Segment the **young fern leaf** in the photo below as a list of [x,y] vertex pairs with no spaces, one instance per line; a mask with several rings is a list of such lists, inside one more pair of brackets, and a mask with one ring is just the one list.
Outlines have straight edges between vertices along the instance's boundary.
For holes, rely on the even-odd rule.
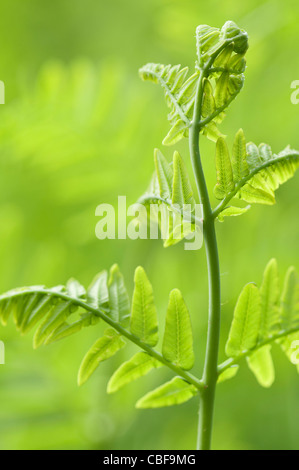
[[159,194],[162,199],[166,199],[171,200],[172,198],[172,188],[173,174],[173,170],[159,149],[155,149],[154,155],[154,159],[157,177],[159,185]]
[[191,186],[185,166],[183,161],[179,153],[175,151],[173,159],[173,175],[172,198],[172,205],[179,205],[180,209],[184,209],[184,205],[190,205],[190,209],[193,210],[195,203]]
[[197,395],[198,391],[194,385],[188,383],[179,377],[175,377],[175,378],[154,390],[148,393],[143,397],[136,403],[136,408],[156,408],[172,406],[181,404],[189,400],[196,395]]
[[103,271],[97,275],[92,282],[87,291],[87,302],[94,306],[95,308],[99,308],[101,306],[108,306],[109,299],[109,295],[107,283],[108,275],[107,271]]
[[223,138],[218,138],[216,145],[216,164],[217,182],[214,191],[215,196],[219,199],[224,199],[229,193],[233,191],[234,187],[233,175],[231,163],[228,148],[226,143]]
[[72,305],[72,301],[62,301],[52,307],[52,308],[46,317],[42,322],[36,331],[33,340],[33,347],[36,348],[45,343],[47,339],[51,336],[56,329],[60,327],[62,323],[65,323],[65,321],[72,312],[78,308]]
[[298,275],[294,267],[290,267],[286,275],[281,301],[281,329],[286,330],[292,327],[299,325],[299,284]]
[[84,299],[86,295],[86,291],[85,289],[76,279],[72,278],[67,282],[66,287],[66,289],[70,297],[81,299]]
[[255,376],[259,384],[264,387],[267,388],[271,387],[275,379],[275,373],[271,351],[271,345],[268,344],[258,349],[246,358],[247,360],[248,366]]
[[[167,361],[162,354],[152,348],[158,341],[157,313],[153,300],[152,288],[142,267],[137,268],[135,274],[135,285],[130,326],[131,333],[127,327],[129,307],[129,301],[123,278],[116,264],[110,270],[109,281],[105,272],[100,273],[95,279],[90,289],[85,294],[85,289],[76,280],[72,279],[68,282],[66,287],[60,286],[47,290],[44,286],[35,286],[12,290],[0,296],[0,320],[5,326],[11,314],[18,329],[23,333],[29,331],[39,321],[41,322],[34,336],[34,346],[48,344],[80,331],[84,327],[97,324],[100,319],[109,326],[102,337],[98,339],[85,356],[81,364],[78,376],[78,383],[82,384],[86,382],[101,362],[108,359],[126,344],[124,339],[128,340],[138,347],[142,351],[121,366],[112,377],[108,386],[108,392],[115,391],[131,381],[146,374],[153,368],[165,366],[197,390],[202,389],[201,381],[175,363]],[[108,303],[102,304],[102,298],[106,299],[107,288],[108,290]],[[190,363],[190,350],[186,354],[186,361]],[[184,367],[184,358],[181,352],[180,361]],[[182,346],[187,336],[182,335]],[[189,329],[188,319],[186,319],[186,328]]]
[[115,321],[123,325],[126,325],[130,316],[130,302],[128,294],[125,286],[123,277],[121,273],[117,264],[116,264],[111,267],[110,271],[110,275],[108,283],[109,305],[109,316]]
[[[264,387],[270,387],[274,381],[275,377],[274,367],[271,352],[272,345],[276,343],[280,345],[285,354],[292,363],[298,363],[293,359],[299,344],[299,278],[294,268],[290,268],[287,273],[282,294],[280,296],[277,262],[273,258],[266,267],[260,289],[249,283],[243,290],[237,303],[226,349],[226,354],[232,357],[218,367],[220,380],[223,373],[225,379],[230,378],[231,368],[236,365],[245,357],[250,368],[260,385]],[[298,373],[299,368],[297,364]]]
[[163,364],[151,356],[147,353],[143,352],[138,352],[129,360],[121,365],[115,372],[110,379],[107,388],[107,393],[113,393],[119,390],[124,386],[137,379],[144,376],[149,373],[152,369],[161,367]]
[[230,206],[226,207],[223,211],[219,213],[218,217],[217,217],[219,222],[224,222],[224,218],[227,217],[235,216],[239,216],[247,212],[252,207],[249,205],[243,208],[241,207]]
[[[248,38],[246,33],[238,28],[236,24],[232,22],[227,22],[220,30],[216,28],[211,28],[205,25],[198,27],[196,32],[198,60],[197,67],[209,71],[208,75],[212,78],[215,83],[215,87],[213,93],[215,108],[207,117],[204,105],[203,110],[201,123],[202,133],[208,134],[210,126],[215,128],[216,123],[221,123],[225,116],[224,111],[235,98],[242,88],[244,83],[244,77],[243,73],[246,67],[244,56],[248,47]],[[217,134],[209,136],[212,140],[217,140]],[[240,39],[242,42],[242,47],[238,47]]]
[[152,347],[156,345],[158,341],[158,326],[157,311],[154,303],[153,290],[149,281],[143,268],[139,266],[136,270],[134,279],[135,285],[132,303],[132,310],[130,320],[130,332],[134,335],[142,342],[147,345]]
[[261,298],[261,321],[259,335],[260,339],[264,339],[272,336],[279,331],[280,327],[279,297],[280,297],[279,281],[278,268],[276,259],[271,259],[267,266],[264,273],[263,280],[260,290]]
[[[50,289],[46,289],[42,286],[33,286],[28,288],[16,289],[0,296],[0,319],[3,325],[6,325],[11,312],[17,328],[23,335],[29,331],[39,322],[41,322],[34,336],[34,348],[42,344],[47,344],[68,335],[80,330],[82,327],[97,323],[99,318],[91,312],[85,306],[86,300],[77,296],[71,297],[70,294],[74,294],[73,290],[68,291],[64,286],[60,286]],[[79,320],[72,324],[69,324],[65,321],[76,312],[78,308],[82,308]]]
[[222,372],[220,373],[218,378],[217,383],[222,383],[235,377],[239,369],[239,365],[232,365],[232,366],[227,368]]
[[[237,54],[244,55],[248,48],[248,36],[246,32],[242,30],[232,21],[227,21],[220,30],[220,29],[206,25],[199,25],[196,30],[196,43],[198,63],[197,64],[199,68],[203,68],[211,58],[219,56],[218,62],[214,65],[230,65],[230,56],[224,53],[225,47],[227,47]],[[244,70],[245,64],[243,60],[242,67]],[[232,72],[235,68],[228,69]]]
[[241,128],[237,133],[234,140],[232,156],[232,165],[234,177],[234,181],[238,181],[247,176],[250,172],[247,160],[246,159],[246,142],[243,130]]
[[[280,329],[285,331],[297,329],[298,331],[293,333],[288,336],[283,337],[278,341],[282,349],[290,361],[292,361],[294,350],[294,344],[297,348],[299,339],[299,283],[298,275],[294,267],[290,267],[286,275],[281,300],[281,308]],[[299,373],[299,366],[297,362],[297,368]]]
[[168,117],[171,127],[169,132],[163,141],[163,145],[173,145],[183,138],[189,136],[189,129],[192,123],[196,91],[201,77],[201,72],[204,72],[205,79],[203,85],[203,98],[200,124],[200,131],[210,139],[215,141],[222,135],[217,126],[225,117],[224,111],[242,89],[244,82],[245,61],[244,55],[248,47],[248,38],[246,33],[238,28],[233,22],[227,22],[221,29],[208,27],[207,25],[199,26],[196,31],[197,62],[195,72],[187,79],[188,67],[183,68],[179,65],[174,66],[150,63],[141,68],[139,72],[142,79],[146,81],[150,81],[161,86],[164,92],[167,105],[170,109]]
[[44,342],[45,345],[47,345],[65,338],[74,334],[78,332],[83,328],[96,325],[100,321],[100,317],[98,317],[89,313],[80,313],[80,319],[76,321],[71,323],[67,322],[64,322],[55,329],[47,338]]
[[203,91],[202,112],[202,118],[206,118],[215,112],[216,108],[215,100],[213,92],[214,92],[213,87],[209,79],[205,78],[203,84]]
[[[55,302],[51,296],[43,294],[39,292],[36,292],[31,294],[27,300],[27,295],[22,298],[16,298],[12,297],[9,302],[11,306],[6,309],[6,320],[7,320],[11,310],[12,309],[15,322],[16,323],[16,311],[18,311],[19,322],[19,326],[16,324],[17,327],[20,331],[22,335],[30,331],[50,310],[53,306]],[[59,286],[56,288],[50,290],[58,293],[64,290],[64,286]],[[5,316],[2,319],[3,324],[5,325]],[[39,288],[43,290],[43,287]]]
[[100,363],[108,359],[118,352],[122,348],[126,345],[125,341],[121,337],[118,332],[111,328],[108,328],[105,332],[103,337],[97,340],[91,348],[84,357],[79,369],[78,378],[78,385],[84,384],[95,371]]
[[188,175],[183,161],[178,152],[175,152],[173,158],[173,165],[169,164],[161,152],[156,149],[154,154],[155,166],[156,171],[147,192],[139,198],[138,203],[146,205],[149,209],[148,214],[149,220],[160,227],[162,239],[164,240],[164,247],[169,247],[179,242],[196,230],[200,230],[202,225],[201,220],[196,219],[196,215],[192,212],[196,204]]
[[[271,205],[275,204],[275,192],[279,186],[291,178],[299,166],[299,152],[293,150],[288,147],[277,155],[272,153],[271,149],[267,144],[262,144],[258,147],[252,143],[246,144],[246,155],[244,151],[245,138],[242,130],[239,130],[235,138],[233,149],[232,167],[235,186],[227,193],[219,191],[215,194],[218,199],[222,199],[222,203],[214,210],[214,216],[219,218],[219,214],[226,209],[228,204],[232,198],[237,198],[249,203],[257,203]],[[230,168],[228,168],[226,177],[230,180],[231,176]],[[219,171],[216,165],[217,175],[217,180]]]
[[166,318],[165,332],[164,334],[162,352],[166,360],[176,365],[185,370],[190,370],[194,364],[193,339],[191,321],[190,315],[181,293],[178,289],[174,289],[170,294]]
[[140,77],[145,81],[148,80],[161,85],[164,91],[167,105],[170,109],[168,117],[171,125],[171,129],[163,141],[163,145],[172,145],[181,140],[184,136],[188,136],[188,127],[190,126],[193,113],[195,94],[199,73],[197,72],[187,79],[188,67],[181,69],[180,65],[175,66],[149,63],[139,70]]
[[235,309],[233,322],[231,328],[228,341],[226,345],[226,354],[229,356],[235,357],[243,353],[248,350],[253,349],[257,345],[261,313],[261,303],[259,289],[253,284],[247,284],[242,291],[240,295]]

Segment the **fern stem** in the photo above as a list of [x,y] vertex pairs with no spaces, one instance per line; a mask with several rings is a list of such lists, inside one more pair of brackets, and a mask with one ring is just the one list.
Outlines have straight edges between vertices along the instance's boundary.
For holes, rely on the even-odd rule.
[[207,260],[209,284],[209,315],[207,341],[205,361],[202,380],[205,388],[200,392],[200,404],[198,429],[197,448],[201,450],[209,450],[211,446],[215,393],[218,374],[217,369],[220,329],[220,307],[221,303],[220,298],[221,293],[220,286],[220,272],[218,251],[214,219],[212,211],[207,187],[201,161],[199,146],[200,122],[203,97],[203,79],[208,73],[208,67],[202,70],[198,85],[196,96],[194,114],[189,139],[191,160],[201,203],[203,207],[203,229]]

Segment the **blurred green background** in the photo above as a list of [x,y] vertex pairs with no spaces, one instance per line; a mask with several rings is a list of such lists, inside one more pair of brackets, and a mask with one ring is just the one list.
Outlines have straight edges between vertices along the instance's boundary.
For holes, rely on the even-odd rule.
[[[36,284],[57,285],[73,275],[86,285],[97,272],[117,262],[124,274],[131,294],[135,267],[140,264],[145,267],[153,284],[161,322],[165,314],[169,291],[176,286],[181,289],[192,314],[196,339],[197,371],[202,371],[207,315],[207,283],[204,251],[184,251],[183,244],[164,250],[160,241],[97,240],[94,233],[96,224],[95,207],[102,202],[116,204],[118,195],[127,195],[130,204],[146,189],[153,167],[153,148],[159,146],[168,129],[165,104],[160,88],[139,82],[137,68],[147,62],[194,64],[195,53],[194,34],[197,24],[209,24],[220,27],[228,18],[235,21],[250,34],[245,87],[220,128],[230,139],[241,126],[248,140],[269,143],[276,152],[288,145],[299,149],[298,125],[299,107],[290,103],[291,82],[299,78],[298,45],[299,3],[294,0],[247,1],[153,0],[102,1],[54,0],[1,1],[0,28],[1,53],[0,77],[6,84],[6,104],[0,107],[0,292],[18,286]],[[195,444],[198,404],[196,399],[176,408],[148,411],[134,410],[135,400],[170,377],[166,371],[159,370],[113,396],[107,396],[105,390],[108,379],[122,359],[128,358],[130,352],[126,349],[100,367],[91,380],[79,390],[76,384],[76,374],[82,357],[103,329],[103,325],[82,331],[79,335],[36,351],[32,350],[32,338],[19,336],[12,324],[0,330],[0,338],[6,344],[6,364],[0,367],[0,449],[193,449]],[[277,347],[273,349],[277,373],[276,382],[270,390],[261,389],[247,367],[242,367],[236,378],[218,387],[214,435],[214,449],[299,449],[299,376]],[[224,359],[224,347],[236,298],[247,281],[261,282],[262,272],[270,257],[277,256],[282,276],[291,263],[299,268],[298,175],[277,192],[277,205],[272,207],[256,206],[247,214],[218,225],[223,292],[223,305],[220,361]],[[202,153],[209,186],[213,187],[215,180],[213,144],[202,140]],[[178,146],[189,167],[187,142]],[[165,153],[170,159],[172,149],[166,149]]]

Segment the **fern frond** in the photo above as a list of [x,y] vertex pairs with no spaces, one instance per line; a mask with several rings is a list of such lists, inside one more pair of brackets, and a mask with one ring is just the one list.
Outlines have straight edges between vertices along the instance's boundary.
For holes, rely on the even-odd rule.
[[165,247],[172,246],[191,234],[196,230],[201,230],[202,226],[202,222],[194,212],[196,204],[188,174],[183,161],[178,152],[174,152],[172,165],[168,162],[160,151],[157,148],[154,153],[155,169],[156,170],[149,187],[146,193],[138,199],[138,203],[145,205],[148,209],[149,220],[154,223],[159,225],[164,243]]
[[102,362],[110,358],[129,341],[142,350],[119,368],[108,383],[108,392],[116,391],[128,383],[147,374],[151,369],[166,366],[183,380],[186,387],[197,391],[202,388],[201,381],[186,371],[193,367],[192,330],[188,311],[179,291],[173,291],[167,317],[162,354],[152,348],[158,343],[158,322],[152,287],[143,268],[138,267],[135,272],[135,285],[131,309],[128,295],[122,275],[117,265],[112,265],[109,278],[106,270],[96,276],[87,291],[76,279],[71,279],[66,285],[48,289],[43,286],[35,286],[12,290],[0,296],[0,319],[3,325],[7,324],[9,317],[12,315],[17,328],[23,334],[37,326],[33,342],[35,347],[51,343],[76,333],[85,327],[95,325],[101,320],[108,327],[86,354],[81,364],[78,375],[78,384],[81,385],[86,382]]
[[161,86],[165,95],[167,105],[170,110],[168,117],[171,127],[169,132],[163,141],[163,145],[173,145],[184,137],[188,137],[193,118],[196,92],[203,74],[204,74],[200,122],[199,121],[200,131],[210,139],[215,141],[222,135],[217,126],[225,117],[224,111],[235,98],[242,88],[244,83],[245,60],[244,55],[248,47],[248,38],[246,33],[238,28],[233,22],[227,22],[221,29],[208,27],[207,25],[199,26],[196,31],[196,38],[197,58],[195,72],[188,77],[188,68],[186,67],[150,63],[142,67],[139,71],[140,77],[145,81],[150,81]]
[[[260,290],[254,284],[249,284],[243,289],[236,306],[228,340],[226,346],[226,354],[231,357],[218,367],[219,373],[219,381],[225,380],[233,375],[232,367],[237,365],[245,357],[249,367],[263,387],[270,387],[275,379],[274,367],[271,354],[271,347],[275,344],[279,344],[288,358],[294,363],[293,356],[299,344],[299,278],[294,268],[290,268],[287,273],[282,293],[280,294],[277,263],[273,258],[268,264],[264,273],[263,280]],[[220,377],[224,374],[223,379]]]
[[[231,184],[231,191],[220,191],[215,193],[216,197],[223,200],[214,211],[214,216],[218,217],[221,213],[225,209],[233,197],[249,203],[257,203],[271,205],[275,203],[275,191],[284,183],[294,176],[295,172],[299,166],[299,152],[288,147],[278,154],[273,154],[269,145],[262,144],[258,147],[252,143],[248,143],[245,148],[245,139],[242,129],[236,135],[233,148],[233,156],[232,161],[229,156],[226,159],[226,166],[222,168],[222,181],[231,180],[231,165],[233,169],[234,188]],[[217,180],[219,177],[219,163],[216,167],[217,173]],[[222,142],[221,138],[218,142]]]
[[171,125],[171,130],[165,138],[163,144],[168,145],[172,145],[181,140],[184,136],[188,136],[188,128],[191,123],[193,113],[195,96],[197,81],[199,77],[199,72],[195,73],[187,79],[188,67],[182,69],[180,65],[175,66],[149,63],[139,70],[140,77],[145,81],[149,80],[162,86],[165,96],[167,105],[170,109],[168,119]]

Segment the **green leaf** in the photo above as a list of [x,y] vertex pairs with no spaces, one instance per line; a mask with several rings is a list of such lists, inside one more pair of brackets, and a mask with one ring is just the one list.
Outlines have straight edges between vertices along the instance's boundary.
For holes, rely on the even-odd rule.
[[239,367],[238,365],[234,365],[226,369],[221,373],[220,373],[218,378],[217,383],[222,383],[230,379],[235,377],[239,369]]
[[170,294],[166,318],[165,332],[163,342],[162,353],[166,360],[185,370],[188,370],[192,368],[194,364],[193,339],[191,321],[190,315],[181,293],[178,289],[173,289]]
[[233,44],[229,44],[229,45],[225,47],[222,51],[217,57],[214,62],[214,67],[219,68],[217,67],[221,67],[224,69],[228,72],[230,72],[231,71],[229,67],[229,65],[233,51]]
[[180,404],[185,402],[189,400],[198,393],[198,392],[195,386],[189,383],[178,377],[175,378],[147,394],[137,402],[136,407],[139,408],[157,408],[171,406]]
[[217,182],[214,191],[215,195],[218,199],[222,199],[230,193],[234,188],[233,174],[232,169],[228,148],[224,138],[218,138],[216,145],[216,162]]
[[273,258],[266,267],[260,291],[252,284],[248,284],[243,290],[237,303],[228,341],[226,347],[226,354],[232,356],[229,360],[220,365],[217,370],[225,372],[233,365],[237,364],[245,356],[249,366],[260,384],[265,387],[271,387],[275,377],[273,362],[271,355],[271,347],[274,343],[278,343],[290,361],[297,366],[298,373],[299,371],[299,280],[296,271],[293,267],[289,269],[285,278],[283,291],[279,302],[280,295],[277,262]]
[[206,78],[205,78],[203,83],[203,87],[204,91],[203,94],[202,113],[202,117],[206,118],[207,117],[213,113],[216,109],[215,99],[213,93],[214,91],[211,82]]
[[[49,344],[76,333],[85,327],[97,324],[102,316],[105,322],[105,317],[110,317],[114,321],[123,323],[126,315],[130,315],[129,300],[123,284],[123,280],[117,266],[113,266],[110,271],[109,285],[111,297],[111,305],[105,301],[103,310],[101,296],[104,291],[104,299],[108,299],[105,287],[107,276],[104,272],[96,278],[86,298],[85,289],[78,281],[71,279],[66,286],[57,286],[48,290],[43,286],[32,286],[10,291],[0,296],[0,320],[6,324],[10,314],[13,314],[14,322],[22,334],[26,333],[39,323],[33,339],[33,344],[35,348],[43,344]],[[99,302],[98,308],[94,305]]]
[[66,318],[72,313],[77,306],[72,306],[72,301],[59,301],[58,305],[54,305],[46,317],[42,322],[36,331],[33,340],[33,347],[36,348],[43,344],[58,326],[65,322]]
[[66,289],[68,293],[71,297],[80,299],[84,299],[86,295],[86,291],[85,289],[76,279],[72,278],[67,282]]
[[287,273],[285,278],[284,287],[281,299],[281,329],[285,330],[299,326],[299,284],[298,275],[294,267],[290,267]]
[[220,43],[220,29],[206,25],[199,25],[196,29],[196,43],[198,62],[201,67],[211,55],[211,50],[214,51],[216,46],[221,47],[222,43]]
[[110,270],[110,275],[108,283],[109,301],[109,317],[115,321],[121,324],[125,324],[129,318],[130,314],[130,302],[128,294],[125,285],[123,277],[121,273],[117,264],[114,264]]
[[232,165],[234,177],[234,181],[238,181],[245,177],[249,174],[249,169],[248,164],[246,158],[246,142],[243,130],[241,128],[236,134],[233,146],[232,159]]
[[87,303],[91,305],[95,308],[99,308],[101,306],[107,306],[109,301],[109,295],[107,281],[108,276],[107,271],[102,271],[96,276],[89,287],[87,291]]
[[[190,182],[182,159],[176,152],[174,155],[174,166],[169,164],[160,151],[155,150],[155,162],[156,172],[146,193],[138,199],[138,203],[145,205],[148,210],[148,219],[150,223],[159,227],[161,232],[161,237],[164,242],[164,247],[168,247],[178,243],[193,232],[202,230],[201,214],[192,212],[195,206],[195,202]],[[191,207],[183,207],[189,203]],[[175,194],[172,193],[175,188]],[[172,173],[175,172],[175,177]]]
[[163,364],[148,354],[144,352],[140,352],[135,355],[128,361],[122,364],[114,373],[109,381],[107,389],[107,393],[113,393],[117,391],[121,388],[129,383],[138,379],[139,378],[144,376],[154,368],[161,367]]
[[261,315],[261,301],[259,289],[253,284],[247,284],[242,291],[240,295],[234,312],[234,316],[228,339],[226,346],[226,354],[229,356],[235,357],[247,351],[255,348],[258,338]]
[[[27,307],[22,312],[22,308],[20,312],[21,319],[20,330],[22,334],[29,332],[41,319],[45,317],[48,313],[52,307],[53,303],[53,298],[48,294],[42,294],[38,292],[31,296],[33,301],[27,303]],[[18,299],[14,301],[18,304]],[[37,300],[36,302],[33,300]]]
[[271,387],[275,379],[275,372],[272,358],[271,353],[271,345],[266,345],[256,350],[258,351],[251,354],[247,358],[248,366],[255,376],[259,384],[264,387],[267,388]]
[[199,218],[197,223],[192,221],[192,214],[186,207],[185,212],[182,208],[182,215],[175,210],[171,211],[167,208],[168,207],[164,205],[159,207],[159,213],[161,214],[161,218],[159,220],[159,224],[160,226],[162,239],[164,240],[163,245],[166,248],[174,245],[178,243],[185,238],[196,231],[200,232],[202,227]]
[[297,332],[290,334],[286,333],[287,336],[284,337],[278,341],[279,344],[286,356],[292,364],[296,365],[297,371],[299,374],[299,333],[297,330]]
[[[14,311],[16,307],[16,301],[12,298],[9,297],[5,299],[0,303],[0,319],[3,326],[6,326],[10,315],[12,311]],[[15,313],[14,316],[15,317],[16,317]]]
[[252,207],[249,205],[245,207],[244,208],[231,206],[226,207],[223,211],[219,213],[218,218],[219,222],[223,222],[225,217],[234,216],[239,216],[247,212]]
[[232,21],[228,21],[222,26],[221,30],[207,25],[201,25],[196,28],[196,41],[198,64],[201,67],[205,65],[211,56],[219,56],[219,52],[221,52],[221,60],[215,61],[215,66],[225,66],[230,56],[226,58],[222,51],[224,45],[231,55],[232,52],[243,55],[248,48],[248,36],[246,32],[242,30]]
[[135,275],[134,279],[135,285],[133,296],[130,329],[133,335],[139,338],[141,341],[149,346],[155,346],[158,341],[158,324],[156,307],[155,307],[152,287],[143,268],[139,266],[135,271]]
[[252,204],[252,203],[256,203],[268,205],[272,205],[275,204],[275,197],[271,191],[271,193],[260,188],[255,187],[251,184],[247,183],[238,191],[237,196],[237,197],[245,202]]
[[279,309],[279,301],[280,293],[277,261],[273,258],[268,264],[265,270],[262,284],[260,289],[261,299],[261,318],[260,331],[259,333],[260,339],[266,339],[279,331],[280,314]]
[[246,157],[250,170],[254,170],[255,168],[260,167],[263,163],[263,161],[260,156],[258,148],[254,143],[250,142],[246,144]]
[[238,53],[240,54],[244,54],[247,50],[249,46],[248,43],[248,36],[246,32],[238,27],[235,22],[231,21],[227,21],[223,26],[221,31],[222,35],[223,38],[231,40],[233,45],[233,50]]
[[[18,329],[23,333],[26,331],[26,325],[28,328],[32,327],[27,324],[32,321],[37,312],[45,302],[46,306],[51,300],[49,298],[38,292],[22,299],[11,299],[10,306],[7,310],[13,311],[14,320]],[[49,307],[47,306],[47,310]]]
[[225,137],[219,130],[216,124],[212,121],[204,126],[202,130],[203,135],[204,135],[210,140],[213,142],[217,142],[217,141],[220,137],[224,138]]
[[[141,68],[139,72],[142,79],[146,81],[150,81],[161,86],[164,92],[167,105],[170,109],[168,117],[171,125],[171,129],[163,141],[163,145],[173,145],[183,138],[188,136],[193,117],[196,92],[202,75],[200,71],[204,69],[203,92],[201,107],[202,112],[200,118],[200,132],[215,142],[221,135],[215,124],[220,123],[225,117],[224,111],[242,89],[244,81],[245,62],[244,55],[248,46],[247,34],[236,26],[227,28],[227,22],[221,30],[205,25],[199,26],[196,30],[197,61],[195,73],[187,78],[188,68],[183,68],[179,65],[174,66],[150,63]],[[216,83],[215,89],[212,84]]]
[[[298,275],[294,267],[290,267],[285,277],[284,286],[281,298],[281,309],[280,324],[281,330],[286,332],[285,337],[282,337],[278,342],[289,360],[292,362],[294,354],[296,355],[296,351],[299,345],[299,333],[294,331],[295,328],[299,329],[299,282]],[[296,362],[298,373],[299,371],[299,363]],[[291,334],[288,336],[288,330],[291,330]]]
[[171,109],[168,118],[172,128],[162,143],[165,145],[172,145],[188,135],[188,128],[192,119],[194,104],[195,94],[199,73],[197,72],[187,79],[188,67],[181,69],[180,65],[175,66],[149,63],[139,70],[140,77],[144,80],[160,84],[163,89],[165,95],[167,106]]
[[164,199],[172,199],[172,188],[173,172],[172,168],[167,161],[161,152],[157,149],[155,149],[154,157],[155,165],[159,186],[159,192],[160,196]]
[[60,324],[47,338],[43,343],[47,345],[60,340],[77,333],[87,326],[91,326],[95,325],[100,321],[100,317],[97,316],[90,313],[82,313],[79,320],[71,323],[65,322]]
[[122,348],[126,344],[120,335],[112,328],[108,328],[102,338],[98,339],[87,353],[84,358],[80,366],[78,377],[78,385],[84,384],[95,371],[101,362],[105,361],[111,357]]
[[219,108],[225,104],[228,99],[228,93],[229,73],[226,71],[224,71],[217,80],[215,90],[215,99],[216,107]]
[[164,146],[170,146],[174,145],[180,141],[180,140],[188,135],[188,129],[187,129],[185,121],[178,119],[175,123],[171,128],[167,135],[165,137],[162,142]]
[[[275,203],[274,191],[278,189],[279,186],[291,178],[299,166],[299,154],[298,152],[287,147],[286,149],[277,155],[273,155],[270,147],[265,144],[261,144],[258,148],[253,144],[247,144],[247,160],[251,170],[251,174],[249,180],[248,179],[249,184],[258,190],[268,193],[268,197],[263,202],[263,198],[257,202],[269,204]],[[249,200],[246,202],[255,202]]]
[[183,161],[181,157],[178,152],[175,152],[173,159],[173,176],[172,199],[172,203],[173,205],[177,204],[179,207],[183,208],[184,205],[190,205],[192,210],[195,203],[192,189],[185,166]]
[[[270,147],[266,144],[262,144],[258,147],[252,143],[246,144],[246,156],[247,168],[244,159],[244,135],[240,129],[235,139],[233,151],[233,168],[235,187],[230,190],[228,194],[223,191],[216,195],[225,200],[219,208],[223,211],[231,199],[235,197],[249,203],[256,203],[270,205],[275,204],[275,192],[279,186],[291,178],[299,166],[299,152],[293,150],[288,147],[277,155],[273,154]],[[220,214],[218,209],[217,216]]]
[[216,108],[221,111],[227,108],[231,102],[232,102],[243,87],[244,83],[244,79],[243,75],[238,76],[234,75],[230,75],[229,71],[224,70],[216,81],[215,92],[215,98]]

